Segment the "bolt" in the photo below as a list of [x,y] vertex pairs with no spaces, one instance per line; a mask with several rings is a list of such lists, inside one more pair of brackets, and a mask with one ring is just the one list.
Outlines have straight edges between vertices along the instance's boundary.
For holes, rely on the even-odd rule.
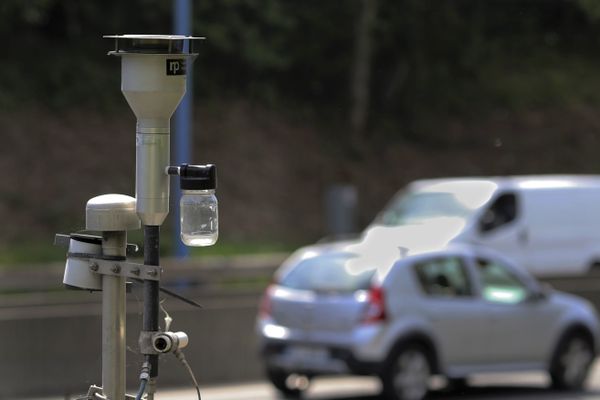
[[111,268],[111,271],[116,274],[120,272],[121,270],[121,269],[120,265],[116,264]]
[[132,274],[136,275],[136,276],[140,274],[140,269],[136,267],[132,269],[131,272]]
[[158,274],[156,269],[151,269],[147,271],[147,274],[152,277],[158,276],[156,275]]
[[99,270],[99,265],[97,263],[93,262],[94,263],[91,263],[89,267],[91,271],[94,271],[95,272]]

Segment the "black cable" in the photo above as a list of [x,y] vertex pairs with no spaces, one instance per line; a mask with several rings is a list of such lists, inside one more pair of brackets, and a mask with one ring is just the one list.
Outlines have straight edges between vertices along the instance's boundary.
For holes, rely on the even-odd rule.
[[[165,288],[161,286],[159,286],[159,291],[184,302],[192,306],[199,308],[203,308],[203,306],[195,301],[191,299],[184,297],[184,296]],[[131,279],[135,282],[139,283],[143,283],[144,281],[143,279],[129,278]]]
[[159,289],[160,291],[169,295],[188,304],[198,308],[203,308],[203,306],[193,300],[187,298],[179,294],[165,288],[161,286]]

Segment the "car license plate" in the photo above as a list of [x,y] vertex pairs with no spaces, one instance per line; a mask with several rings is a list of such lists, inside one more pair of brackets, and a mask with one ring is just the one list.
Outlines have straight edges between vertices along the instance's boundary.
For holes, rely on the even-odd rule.
[[294,346],[290,346],[287,351],[287,356],[291,359],[304,363],[318,363],[321,361],[325,361],[329,359],[329,353],[326,348],[311,346],[303,346],[298,345]]

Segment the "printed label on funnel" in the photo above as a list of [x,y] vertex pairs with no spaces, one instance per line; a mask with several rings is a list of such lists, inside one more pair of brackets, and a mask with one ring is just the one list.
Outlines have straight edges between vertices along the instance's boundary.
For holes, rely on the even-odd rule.
[[168,76],[185,75],[186,73],[186,64],[185,59],[167,59],[166,62],[166,73]]

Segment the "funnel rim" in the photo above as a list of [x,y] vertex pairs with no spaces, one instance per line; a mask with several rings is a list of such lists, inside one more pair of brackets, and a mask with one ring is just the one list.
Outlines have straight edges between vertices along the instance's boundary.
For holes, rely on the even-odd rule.
[[110,39],[122,39],[159,40],[203,40],[207,38],[203,36],[174,35],[148,34],[124,34],[118,35],[103,35],[103,38]]
[[118,50],[116,51],[109,51],[106,55],[115,56],[131,55],[148,56],[173,56],[174,58],[181,57],[189,57],[193,58],[197,57],[200,53],[173,53],[155,52],[145,51],[147,52],[137,51],[130,51]]
[[115,40],[115,49],[107,54],[111,55],[132,54],[157,54],[176,55],[195,56],[193,43],[198,40],[204,40],[205,37],[196,36],[176,35],[144,34],[125,34],[121,35],[104,35],[103,38]]

